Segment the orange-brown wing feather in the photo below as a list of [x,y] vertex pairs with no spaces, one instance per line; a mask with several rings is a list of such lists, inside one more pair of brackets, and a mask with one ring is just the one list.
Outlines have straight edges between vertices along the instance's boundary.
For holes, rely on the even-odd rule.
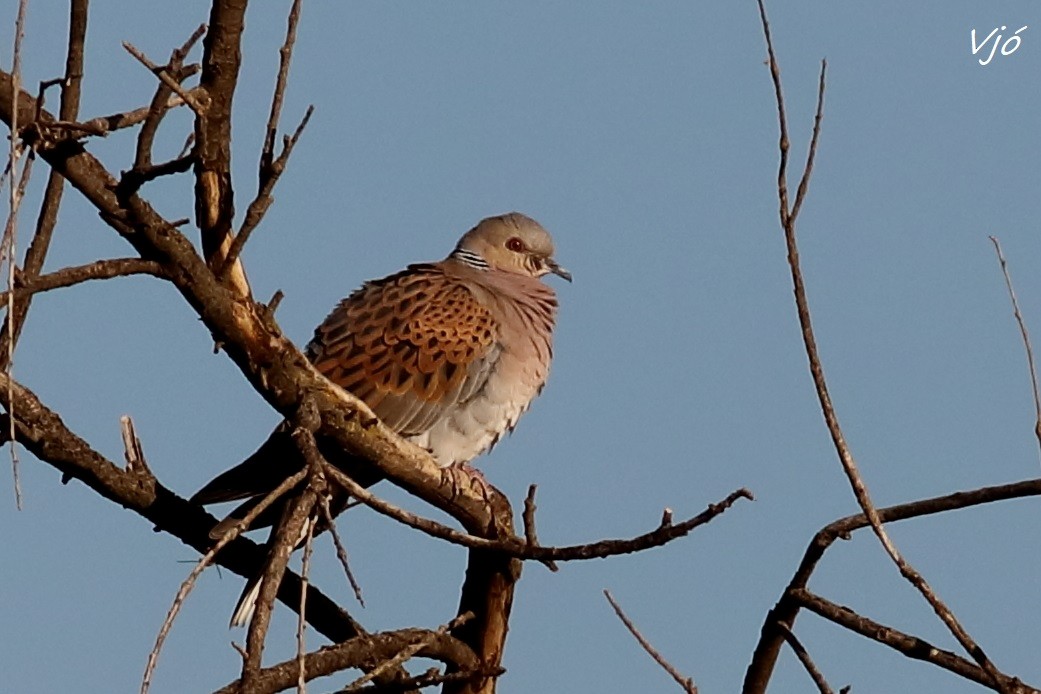
[[480,303],[469,288],[434,265],[415,265],[400,273],[367,284],[340,303],[315,332],[307,353],[321,374],[365,401],[387,425],[402,435],[422,433],[443,415],[445,410],[469,399],[482,388],[501,351],[498,341],[498,327],[491,313]]

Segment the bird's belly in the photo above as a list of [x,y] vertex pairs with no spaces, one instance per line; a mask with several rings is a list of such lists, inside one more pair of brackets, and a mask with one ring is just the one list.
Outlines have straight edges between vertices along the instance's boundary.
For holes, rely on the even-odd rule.
[[431,451],[440,465],[445,467],[468,462],[489,449],[506,433],[512,430],[520,417],[528,407],[535,392],[519,392],[497,393],[495,388],[486,388],[483,392],[466,404],[449,413],[423,433],[409,438],[414,443]]

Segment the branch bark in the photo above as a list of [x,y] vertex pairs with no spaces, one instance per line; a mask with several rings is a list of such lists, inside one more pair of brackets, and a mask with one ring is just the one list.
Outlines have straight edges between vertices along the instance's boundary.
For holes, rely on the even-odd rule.
[[[746,694],[762,694],[766,691],[784,641],[784,628],[791,629],[802,605],[794,596],[801,590],[805,590],[812,575],[827,549],[839,538],[847,538],[851,532],[870,526],[869,519],[861,513],[836,520],[819,530],[810,542],[796,571],[781,597],[768,614],[762,626],[759,640],[746,673],[742,690]],[[1041,478],[1011,484],[988,487],[931,498],[880,509],[878,513],[880,521],[887,523],[1017,498],[1041,495]]]
[[[200,86],[207,94],[205,112],[196,118],[196,214],[206,261],[215,271],[222,267],[233,239],[232,226],[234,214],[233,188],[231,182],[231,122],[233,98],[241,64],[241,37],[243,32],[247,0],[218,0],[212,3],[208,32],[205,37]],[[250,288],[241,262],[229,268],[228,282],[239,297],[250,298]]]

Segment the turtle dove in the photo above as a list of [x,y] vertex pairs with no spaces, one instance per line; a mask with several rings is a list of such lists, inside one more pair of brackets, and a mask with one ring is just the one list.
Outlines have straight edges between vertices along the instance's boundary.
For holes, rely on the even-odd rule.
[[[442,261],[415,265],[385,278],[368,282],[341,302],[316,330],[305,352],[318,371],[365,402],[386,425],[406,439],[430,451],[441,467],[464,465],[488,449],[513,428],[547,381],[552,353],[552,335],[557,307],[555,291],[539,279],[551,272],[569,281],[572,276],[553,259],[554,245],[548,232],[534,220],[516,212],[483,220],[461,238],[452,253]],[[252,456],[209,482],[191,500],[206,504],[247,499],[210,533],[218,538],[281,482],[304,465],[284,422]],[[372,469],[319,437],[318,446],[327,459],[367,487],[380,479]],[[248,583],[231,622],[234,626],[247,623],[260,585],[258,576]],[[253,529],[276,523],[283,508],[276,503],[253,523]],[[348,500],[342,490],[331,501],[334,513],[343,510]]]

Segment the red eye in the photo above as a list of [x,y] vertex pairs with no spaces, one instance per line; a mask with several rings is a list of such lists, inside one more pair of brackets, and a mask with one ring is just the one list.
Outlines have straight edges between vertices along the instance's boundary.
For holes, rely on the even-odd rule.
[[516,252],[521,252],[525,251],[525,246],[522,240],[516,237],[511,237],[506,243],[506,248],[511,251]]

